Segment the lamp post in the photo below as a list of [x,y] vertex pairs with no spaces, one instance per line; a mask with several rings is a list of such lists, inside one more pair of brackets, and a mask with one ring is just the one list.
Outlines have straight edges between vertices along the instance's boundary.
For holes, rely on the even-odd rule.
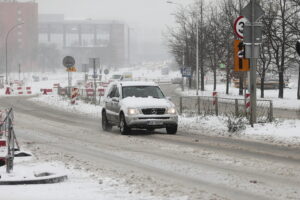
[[24,22],[14,25],[7,33],[6,38],[5,42],[6,40],[6,46],[5,53],[6,59],[5,58],[6,63],[5,61],[6,71],[6,84],[8,84],[8,65],[7,67],[8,59],[8,38],[10,33],[17,27],[24,24]]

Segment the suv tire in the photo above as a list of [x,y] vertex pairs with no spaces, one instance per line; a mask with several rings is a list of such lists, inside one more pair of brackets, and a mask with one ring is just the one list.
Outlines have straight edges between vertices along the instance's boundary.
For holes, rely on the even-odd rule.
[[107,118],[106,113],[104,110],[102,113],[102,129],[105,131],[110,131],[112,129],[112,125],[109,123]]
[[172,125],[174,126],[167,126],[166,128],[167,134],[173,134],[173,135],[177,133],[177,127],[179,126],[176,125]]
[[120,132],[122,135],[126,135],[130,133],[131,131],[131,129],[127,126],[124,114],[121,114],[120,117],[120,122],[119,126],[120,128]]

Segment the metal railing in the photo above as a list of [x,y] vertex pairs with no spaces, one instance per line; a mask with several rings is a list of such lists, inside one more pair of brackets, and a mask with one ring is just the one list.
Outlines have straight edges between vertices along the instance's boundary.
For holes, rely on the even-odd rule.
[[[214,97],[204,96],[180,96],[182,97],[175,96],[177,97],[172,97],[172,101],[177,107],[180,114],[199,115],[204,115],[202,116],[211,115],[230,115],[238,117],[247,117],[249,120],[249,113],[246,108],[246,103],[245,99],[229,98]],[[273,104],[271,100],[257,100],[257,122],[260,123],[273,122]]]
[[19,151],[20,149],[14,130],[13,125],[14,116],[12,107],[11,109],[5,110],[6,114],[5,118],[1,121],[0,126],[1,133],[0,138],[3,137],[7,137],[6,146],[7,144],[7,154],[5,159],[6,165],[6,172],[9,173],[13,170],[13,163],[14,159],[15,151]]

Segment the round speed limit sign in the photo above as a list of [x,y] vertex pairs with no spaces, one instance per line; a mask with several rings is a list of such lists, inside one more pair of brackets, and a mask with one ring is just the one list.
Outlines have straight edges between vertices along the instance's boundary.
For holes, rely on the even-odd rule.
[[237,18],[234,23],[234,31],[239,38],[243,39],[243,34],[244,26],[246,22],[247,21],[245,17],[241,16]]

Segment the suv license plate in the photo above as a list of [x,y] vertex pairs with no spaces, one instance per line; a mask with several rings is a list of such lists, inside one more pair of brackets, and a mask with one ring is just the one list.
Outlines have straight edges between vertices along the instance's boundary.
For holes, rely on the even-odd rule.
[[148,122],[148,125],[163,125],[163,122],[157,121],[152,121]]

